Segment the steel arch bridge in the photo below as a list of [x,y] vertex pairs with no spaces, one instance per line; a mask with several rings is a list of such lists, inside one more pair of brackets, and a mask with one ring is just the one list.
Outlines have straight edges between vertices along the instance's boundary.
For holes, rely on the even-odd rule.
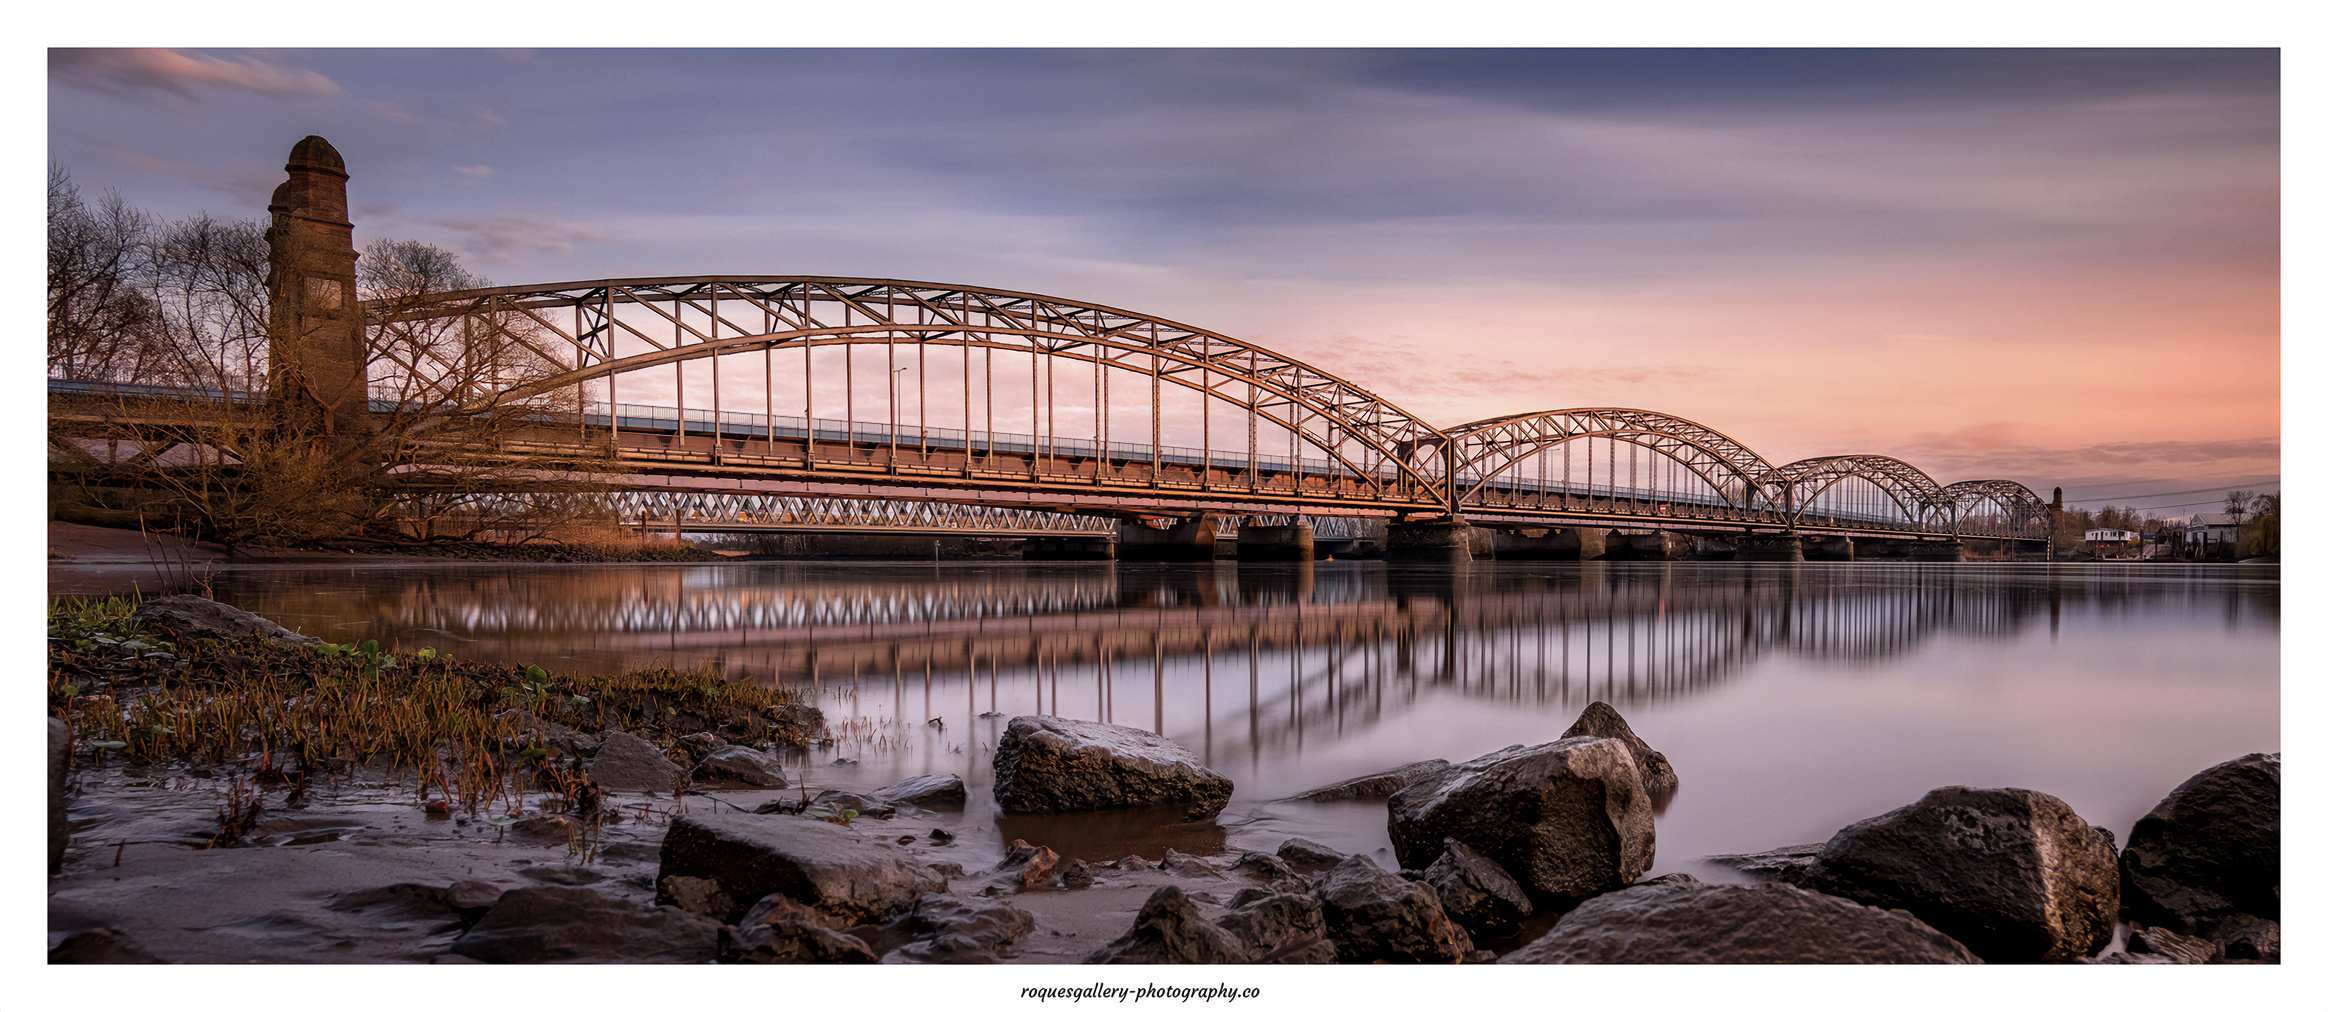
[[2051,512],[2026,486],[1997,479],[1942,485],[1911,464],[1886,457],[1840,454],[1777,466],[1739,441],[1692,420],[1641,408],[1595,407],[1525,412],[1440,428],[1357,384],[1254,343],[1142,313],[1029,293],[895,280],[804,276],[693,276],[500,287],[363,303],[374,411],[518,412],[528,424],[501,445],[474,449],[500,461],[609,459],[606,471],[558,473],[627,497],[640,515],[656,510],[747,526],[908,527],[933,531],[1084,531],[1037,515],[1149,519],[1285,515],[1396,519],[1458,518],[1498,526],[1584,525],[1934,537],[2044,538]]

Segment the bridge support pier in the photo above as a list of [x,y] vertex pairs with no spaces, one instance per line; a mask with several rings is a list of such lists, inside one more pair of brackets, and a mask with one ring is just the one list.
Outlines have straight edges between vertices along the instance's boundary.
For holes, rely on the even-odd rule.
[[1216,558],[1218,519],[1214,514],[1206,513],[1193,518],[1184,518],[1173,527],[1161,529],[1137,522],[1119,521],[1116,528],[1116,557],[1123,560],[1142,561],[1211,561]]
[[1733,539],[1737,547],[1736,559],[1740,561],[1777,561],[1800,562],[1805,560],[1803,540],[1799,535],[1788,533],[1781,534],[1741,535]]
[[1468,562],[1473,556],[1473,528],[1466,522],[1454,519],[1443,519],[1434,521],[1392,522],[1387,525],[1386,540],[1386,555],[1394,560],[1425,562]]
[[1664,530],[1634,534],[1612,534],[1606,538],[1605,557],[1612,560],[1668,561],[1687,558],[1695,553],[1697,538]]
[[1239,562],[1310,562],[1315,560],[1315,543],[1314,528],[1305,520],[1297,520],[1294,524],[1283,526],[1256,526],[1248,524],[1239,527],[1237,558]]
[[1520,560],[1543,560],[1576,561],[1599,558],[1609,553],[1617,540],[1612,538],[1609,531],[1598,528],[1569,528],[1565,529],[1536,529],[1541,532],[1531,536],[1526,530],[1494,532],[1492,557]]

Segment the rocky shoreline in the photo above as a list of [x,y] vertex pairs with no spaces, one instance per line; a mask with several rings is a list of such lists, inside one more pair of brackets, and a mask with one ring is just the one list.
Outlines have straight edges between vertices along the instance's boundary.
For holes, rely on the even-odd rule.
[[[1381,798],[1399,868],[1296,838],[1262,850],[1082,861],[1027,840],[1000,840],[972,814],[1102,813],[1173,826],[1212,823],[1235,786],[1179,744],[1139,729],[1051,717],[1013,717],[994,756],[994,792],[972,796],[958,776],[921,776],[874,790],[808,792],[797,785],[805,755],[765,740],[779,724],[814,735],[819,714],[786,702],[749,721],[679,735],[682,725],[577,728],[530,711],[498,714],[513,746],[577,780],[498,811],[431,802],[409,772],[358,764],[261,788],[270,753],[233,761],[98,763],[108,748],[51,719],[51,962],[924,963],[2126,963],[2278,961],[2278,754],[2243,756],[2191,776],[2133,828],[2124,847],[2055,798],[2032,790],[1950,787],[1843,828],[1824,843],[1708,859],[1709,882],[1684,872],[1645,877],[1656,857],[1654,812],[1678,785],[1678,772],[1604,703],[1593,703],[1560,738],[1455,762],[1429,761],[1304,792],[1301,799]],[[257,617],[221,611],[207,636],[255,650],[307,649]]]

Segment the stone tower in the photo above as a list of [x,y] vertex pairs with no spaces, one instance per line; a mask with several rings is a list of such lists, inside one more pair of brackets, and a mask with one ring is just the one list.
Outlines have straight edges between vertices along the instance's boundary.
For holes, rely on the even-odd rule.
[[346,200],[346,173],[341,156],[326,139],[311,135],[295,144],[285,168],[289,178],[275,190],[270,203],[269,335],[271,396],[285,423],[334,447],[359,438],[369,423],[363,328],[355,287],[356,258]]

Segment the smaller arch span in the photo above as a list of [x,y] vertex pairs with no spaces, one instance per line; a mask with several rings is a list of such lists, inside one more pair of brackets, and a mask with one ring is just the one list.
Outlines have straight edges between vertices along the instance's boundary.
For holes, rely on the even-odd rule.
[[1485,491],[1539,454],[1578,440],[1597,439],[1635,445],[1667,459],[1698,478],[1729,508],[1752,509],[1776,470],[1766,459],[1740,442],[1716,430],[1680,416],[1645,409],[1612,407],[1586,407],[1519,413],[1470,422],[1444,430],[1449,440],[1445,469],[1453,476],[1457,503],[1477,501]]

